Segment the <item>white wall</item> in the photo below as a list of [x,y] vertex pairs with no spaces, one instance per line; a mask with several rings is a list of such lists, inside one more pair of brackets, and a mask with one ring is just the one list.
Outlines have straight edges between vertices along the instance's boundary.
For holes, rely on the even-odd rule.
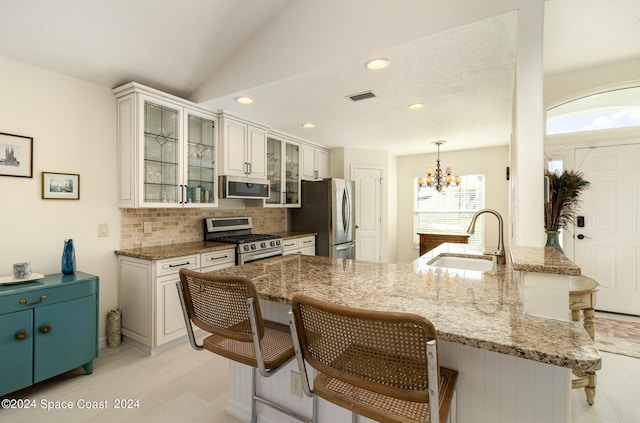
[[570,100],[607,90],[633,85],[640,84],[640,57],[630,60],[550,75],[544,77],[544,101],[545,109],[556,106]]
[[[34,273],[60,273],[63,241],[67,238],[74,239],[78,270],[98,275],[100,279],[100,338],[105,337],[106,313],[117,305],[116,257],[113,252],[120,246],[120,213],[116,205],[116,100],[109,89],[9,59],[0,57],[0,132],[33,137],[33,178],[20,178],[0,176],[0,195],[2,199],[0,218],[0,275],[10,275],[12,262],[18,260],[31,260]],[[41,199],[41,171],[80,174],[80,199],[76,201]],[[99,223],[109,224],[109,237],[98,237]]]
[[[509,164],[509,146],[446,152],[441,152],[442,167],[451,167],[454,174],[485,173],[485,207],[494,209],[502,215],[505,226],[505,248],[508,248],[509,242],[506,231],[509,220],[509,184],[506,178],[506,168]],[[414,222],[413,197],[413,183],[415,177],[424,175],[427,167],[435,167],[436,154],[423,154],[410,156],[400,156],[397,160],[397,202],[398,206],[397,245],[399,263],[411,262],[418,257],[419,251],[413,247]],[[485,249],[493,251],[498,244],[498,232],[497,219],[487,215],[483,218],[485,223]]]

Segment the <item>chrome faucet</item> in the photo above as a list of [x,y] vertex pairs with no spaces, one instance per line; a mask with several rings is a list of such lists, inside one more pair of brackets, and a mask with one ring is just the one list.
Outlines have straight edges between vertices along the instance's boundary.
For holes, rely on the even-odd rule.
[[481,209],[474,214],[471,222],[468,229],[466,233],[473,234],[475,230],[475,226],[478,216],[484,213],[488,213],[492,214],[497,217],[499,226],[499,241],[497,249],[492,255],[496,255],[498,264],[505,264],[506,260],[504,247],[503,232],[503,220],[501,215],[496,211],[492,209]]

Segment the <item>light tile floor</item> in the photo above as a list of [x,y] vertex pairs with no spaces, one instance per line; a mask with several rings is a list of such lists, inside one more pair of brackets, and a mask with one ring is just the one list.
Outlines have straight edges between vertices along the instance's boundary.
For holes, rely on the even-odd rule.
[[[43,421],[50,422],[152,422],[156,423],[182,421],[189,422],[240,423],[236,419],[225,414],[228,367],[227,360],[209,353],[193,351],[187,342],[151,358],[125,345],[112,349],[106,348],[100,351],[100,356],[95,362],[95,370],[93,376],[85,377],[81,369],[77,369],[50,380],[11,394],[9,398],[34,400],[36,407],[29,409],[0,409],[0,420],[4,423]],[[598,383],[595,404],[590,407],[586,402],[583,389],[574,390],[572,394],[573,422],[590,423],[640,423],[640,359],[611,354],[603,352],[603,368],[598,373]],[[129,409],[115,409],[117,400],[139,400],[138,407]],[[105,404],[106,409],[78,409],[81,400]],[[59,405],[63,402],[71,402],[74,408],[70,410],[46,409],[42,407],[48,404]]]

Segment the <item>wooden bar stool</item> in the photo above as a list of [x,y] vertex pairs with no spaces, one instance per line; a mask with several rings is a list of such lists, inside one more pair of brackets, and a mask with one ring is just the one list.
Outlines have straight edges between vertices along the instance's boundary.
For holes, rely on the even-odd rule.
[[[586,276],[570,277],[569,307],[571,311],[572,320],[577,322],[581,321],[581,310],[583,315],[582,319],[584,327],[591,339],[595,341],[595,324],[594,320],[595,314],[596,293],[600,288],[599,283],[592,279]],[[573,374],[578,377],[572,380],[572,389],[584,388],[587,400],[590,405],[594,404],[596,385],[597,381],[595,372],[584,372],[580,370],[573,370]]]
[[[341,306],[298,294],[293,297],[289,320],[304,392],[309,396],[318,396],[352,412],[352,422],[356,422],[358,414],[382,422],[444,422],[451,418],[455,419],[455,413],[450,413],[451,408],[455,409],[455,388],[458,375],[457,371],[438,366],[437,337],[433,324],[425,318],[414,314],[365,310]],[[305,361],[319,372],[313,381],[313,392],[310,387]]]
[[[229,359],[252,367],[252,387],[251,422],[255,423],[257,419],[256,401],[303,422],[310,423],[312,421],[256,394],[256,372],[265,377],[270,377],[295,355],[289,326],[262,319],[257,292],[251,280],[239,277],[220,276],[213,273],[202,273],[182,268],[177,286],[189,339],[193,348],[197,350],[205,349]],[[191,323],[212,334],[202,341],[202,345],[197,344]]]

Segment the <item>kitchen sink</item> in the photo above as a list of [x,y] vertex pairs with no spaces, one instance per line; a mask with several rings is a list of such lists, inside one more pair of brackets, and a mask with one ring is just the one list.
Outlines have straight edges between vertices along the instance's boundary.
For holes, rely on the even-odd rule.
[[431,266],[442,267],[454,269],[478,271],[487,271],[493,269],[493,258],[484,256],[465,257],[446,255],[441,254],[430,261],[427,264]]

